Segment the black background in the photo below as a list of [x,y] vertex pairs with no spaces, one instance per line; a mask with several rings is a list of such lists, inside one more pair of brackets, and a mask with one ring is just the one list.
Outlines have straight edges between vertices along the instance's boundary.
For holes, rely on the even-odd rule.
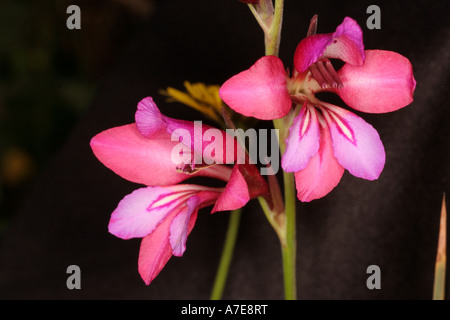
[[[157,0],[153,15],[140,25],[136,33],[127,35],[130,40],[120,51],[119,57],[100,81],[94,98],[88,110],[73,129],[69,137],[36,181],[32,190],[13,219],[0,247],[0,299],[208,299],[220,253],[228,217],[227,213],[209,214],[208,210],[201,211],[182,258],[173,257],[151,285],[146,287],[136,271],[140,239],[122,241],[107,232],[108,217],[122,197],[140,187],[122,179],[101,165],[92,154],[88,142],[96,133],[111,127],[133,122],[137,101],[151,95],[166,115],[198,121],[202,116],[181,105],[166,103],[157,90],[170,86],[181,88],[184,80],[219,84],[253,64],[264,52],[262,33],[246,6],[236,0]],[[386,150],[387,162],[379,180],[371,182],[356,178],[346,172],[338,187],[323,199],[298,205],[297,225],[298,245],[298,295],[300,299],[431,299],[442,193],[449,191],[449,143],[448,120],[450,41],[447,1],[308,1],[286,0],[280,56],[288,67],[292,67],[292,58],[297,43],[304,37],[312,14],[319,14],[318,33],[333,32],[346,15],[352,17],[363,27],[365,48],[392,50],[405,55],[412,62],[417,83],[414,102],[405,108],[389,114],[361,115],[378,130]],[[252,202],[244,213],[236,250],[224,296],[225,299],[283,299],[280,249],[277,239],[256,202]],[[376,3],[381,9],[381,30],[368,30],[365,24],[368,17],[366,7]],[[68,290],[66,268],[73,263],[81,268],[81,290]],[[366,268],[373,263],[381,268],[381,290],[368,290]],[[81,36],[90,33],[89,27],[82,24],[82,30],[66,30],[67,34],[77,32]]]

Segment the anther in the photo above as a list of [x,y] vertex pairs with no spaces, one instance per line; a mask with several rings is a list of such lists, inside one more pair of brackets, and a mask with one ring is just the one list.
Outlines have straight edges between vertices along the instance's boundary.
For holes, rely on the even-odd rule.
[[318,82],[320,86],[324,89],[328,87],[328,85],[325,79],[321,73],[316,63],[310,66],[309,69],[314,79]]
[[343,84],[339,76],[331,63],[328,59],[322,59],[317,62],[311,65],[309,69],[311,73],[314,78],[323,89],[325,89],[329,87],[341,89],[343,88]]
[[339,76],[333,66],[329,60],[325,60],[325,66],[327,70],[332,77],[335,81],[337,83],[337,87],[340,89],[344,88],[343,87],[343,84]]

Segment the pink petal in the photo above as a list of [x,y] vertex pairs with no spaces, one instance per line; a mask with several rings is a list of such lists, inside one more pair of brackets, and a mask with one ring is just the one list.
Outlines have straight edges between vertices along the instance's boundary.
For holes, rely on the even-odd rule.
[[318,152],[309,162],[306,168],[295,173],[295,179],[297,192],[297,196],[300,201],[307,202],[324,197],[326,195],[338,184],[344,172],[344,168],[340,165],[334,156],[333,152],[332,143],[329,130],[324,122],[323,117],[319,115],[322,124],[320,127],[320,147]]
[[258,170],[254,165],[246,163],[247,164],[236,164],[233,168],[231,176],[225,188],[217,200],[212,212],[234,210],[242,207],[247,204],[248,201],[259,196],[268,196],[268,187],[266,181],[263,179]]
[[199,192],[195,195],[190,197],[182,206],[181,210],[173,220],[170,227],[170,243],[173,251],[173,255],[178,256],[182,256],[186,248],[186,243],[187,237],[195,222],[198,211],[202,208],[211,205],[215,203],[219,195],[220,191],[209,188],[204,188],[204,190]]
[[[168,185],[177,183],[193,176],[177,171],[178,165],[172,162],[172,151],[179,142],[169,140],[171,136],[167,133],[165,137],[150,139],[144,138],[139,132],[135,124],[131,124],[123,126],[112,128],[102,132],[93,137],[90,143],[92,149],[96,157],[107,167],[122,177],[130,181],[147,185]],[[231,173],[231,169],[225,166],[216,165],[199,171],[194,175],[213,177],[227,181]]]
[[172,219],[166,219],[153,233],[143,238],[141,243],[138,262],[138,270],[142,278],[148,286],[164,267],[172,255],[172,249],[169,242],[169,231]]
[[319,150],[319,126],[316,112],[314,107],[309,106],[305,103],[289,130],[289,135],[286,141],[286,148],[281,160],[282,168],[287,172],[295,172],[304,169],[308,164],[310,160]]
[[333,142],[334,154],[340,164],[354,176],[369,180],[374,180],[378,178],[384,168],[385,160],[385,153],[384,148],[377,131],[372,126],[356,115],[344,109],[328,104],[323,103],[326,107],[323,111],[331,133],[331,137]]
[[[143,238],[141,243],[138,262],[138,270],[142,278],[148,286],[160,272],[174,253],[170,243],[170,230],[176,215],[174,214],[166,219],[163,223],[161,223],[155,231],[149,235]],[[191,232],[195,224],[197,213],[195,210],[190,216],[187,228],[187,235]]]
[[149,285],[166,264],[172,255],[181,256],[185,249],[186,239],[194,227],[196,220],[198,211],[202,206],[210,204],[210,202],[216,195],[212,192],[206,191],[200,197],[194,196],[194,200],[190,205],[188,199],[188,206],[191,205],[192,210],[174,211],[162,221],[154,231],[142,239],[139,255],[138,264],[138,269],[141,276],[145,283]]
[[257,61],[250,69],[244,71],[234,76],[225,82],[220,89],[219,93],[224,102],[237,112],[249,117],[254,117],[259,119],[268,120],[276,119],[284,117],[289,111],[291,107],[291,100],[286,85],[286,81],[287,75],[285,71],[284,66],[280,59],[274,56],[264,56]]
[[[173,220],[170,227],[170,234],[169,239],[171,247],[173,251],[173,255],[178,256],[182,256],[186,248],[186,242],[189,230],[191,226],[190,225],[191,218],[193,214],[197,215],[198,209],[198,197],[191,197],[186,203],[184,210],[177,214]],[[195,218],[192,222],[192,224],[195,223]]]
[[357,110],[365,112],[376,113],[383,113],[397,110],[409,104],[413,101],[413,94],[416,84],[413,74],[412,66],[409,60],[396,52],[379,50],[366,50],[366,60],[363,66],[358,67],[347,64],[342,67],[338,72],[339,76],[343,83],[343,88],[335,91],[348,105]]
[[302,40],[297,47],[294,56],[294,65],[297,71],[301,73],[307,70],[311,64],[316,63],[321,57],[326,58],[334,58],[342,60],[353,65],[362,65],[364,62],[364,47],[362,37],[362,31],[356,21],[347,16],[338,27],[334,33],[312,35]]
[[152,98],[153,97],[146,97],[139,102],[137,108],[135,115],[135,119],[137,127],[140,133],[146,138],[162,136],[166,136],[166,129],[167,125],[166,121],[166,117],[162,115]]
[[[112,214],[108,228],[109,232],[120,238],[125,239],[140,237],[144,237],[153,232],[163,220],[174,212],[178,214],[184,211],[190,211],[189,215],[201,205],[214,203],[218,196],[221,190],[194,185],[175,185],[164,187],[150,187],[138,189],[126,196],[119,202],[118,206]],[[194,207],[188,207],[185,202],[194,197],[197,199]]]
[[230,179],[225,188],[218,198],[212,210],[212,213],[220,211],[234,210],[245,206],[250,199],[250,196],[247,183],[244,177],[241,173],[239,169],[239,165],[235,165],[232,172]]
[[144,137],[151,138],[159,138],[163,136],[169,136],[171,140],[178,141],[187,147],[187,151],[193,153],[188,157],[191,163],[198,164],[214,164],[228,164],[233,163],[236,159],[237,148],[240,146],[235,139],[223,131],[202,123],[201,121],[189,121],[174,119],[163,115],[158,108],[151,97],[148,97],[139,102],[135,118],[138,130]]

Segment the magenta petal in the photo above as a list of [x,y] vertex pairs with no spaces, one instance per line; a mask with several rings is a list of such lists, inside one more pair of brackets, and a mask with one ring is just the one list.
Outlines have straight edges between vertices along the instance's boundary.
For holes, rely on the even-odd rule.
[[362,65],[364,62],[364,47],[362,37],[362,31],[356,21],[347,16],[337,28],[335,32],[331,34],[319,34],[307,37],[300,42],[296,49],[294,56],[294,65],[297,71],[302,72],[306,71],[310,65],[317,62],[321,57],[326,58],[334,58],[342,60],[353,65]]
[[257,61],[250,69],[244,71],[234,76],[225,82],[220,89],[219,93],[224,102],[234,110],[246,116],[253,117],[264,120],[270,120],[284,117],[289,112],[291,105],[290,96],[286,86],[286,81],[287,75],[281,60],[274,56],[264,56]]
[[167,126],[165,117],[162,115],[151,97],[146,97],[139,102],[137,108],[135,115],[135,119],[137,127],[139,131],[143,136],[148,138],[153,137],[157,137],[160,135],[165,135]]
[[301,73],[307,70],[311,64],[316,63],[323,54],[326,48],[330,43],[332,39],[332,34],[316,34],[303,39],[298,45],[294,54],[294,65],[296,70]]
[[321,134],[320,139],[320,148],[318,152],[309,162],[308,166],[304,169],[295,173],[295,180],[297,192],[297,196],[300,201],[307,202],[324,197],[326,195],[338,184],[344,172],[344,168],[340,165],[334,156],[333,151],[332,143],[328,127],[321,126],[320,130]]
[[[122,177],[130,181],[147,185],[166,185],[175,184],[193,176],[188,174],[177,172],[178,165],[172,162],[172,151],[179,142],[169,140],[171,136],[167,133],[164,138],[147,139],[140,134],[135,124],[132,124],[123,126],[112,128],[102,132],[93,137],[90,144],[95,156],[107,167]],[[231,173],[231,169],[225,166],[217,165],[199,171],[196,175],[214,177],[227,181]]]
[[151,97],[147,97],[139,102],[135,117],[137,127],[139,131],[144,137],[154,139],[168,137],[174,141],[180,142],[187,147],[188,158],[190,163],[200,164],[204,162],[208,164],[222,164],[233,163],[236,159],[236,149],[238,146],[237,141],[223,131],[204,124],[200,121],[195,122],[175,119],[163,115],[158,108]]
[[286,141],[286,148],[281,161],[282,168],[287,172],[295,172],[304,169],[308,164],[310,160],[319,150],[319,126],[316,112],[314,107],[310,107],[306,103],[302,108],[298,116],[295,118],[293,123],[289,130],[289,135]]
[[385,160],[385,153],[384,148],[377,131],[372,126],[356,115],[346,110],[329,104],[325,104],[324,114],[330,130],[333,143],[334,154],[340,164],[354,176],[369,180],[374,180],[378,178],[384,168]]
[[409,60],[400,54],[391,51],[375,50],[367,50],[365,65],[358,67],[346,64],[338,72],[339,76],[343,83],[343,88],[335,91],[348,105],[357,110],[365,112],[376,113],[383,113],[397,110],[409,104],[413,101],[413,94],[416,84],[413,74],[412,66]]

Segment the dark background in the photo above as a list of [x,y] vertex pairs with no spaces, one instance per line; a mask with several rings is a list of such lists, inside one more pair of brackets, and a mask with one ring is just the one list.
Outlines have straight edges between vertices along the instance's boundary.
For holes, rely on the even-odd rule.
[[[139,186],[122,179],[101,165],[92,154],[89,145],[90,137],[107,128],[133,122],[137,101],[152,95],[166,115],[199,121],[201,115],[179,104],[167,104],[157,91],[170,86],[182,89],[183,80],[219,84],[253,64],[264,52],[262,33],[247,7],[236,0],[104,1],[9,1],[0,3],[0,146],[2,167],[0,185],[0,299],[208,299],[220,253],[228,217],[227,213],[208,214],[208,209],[201,211],[182,258],[173,258],[149,287],[145,286],[136,269],[140,239],[124,241],[107,233],[108,217],[121,199]],[[414,103],[391,114],[361,115],[378,130],[386,149],[387,162],[379,181],[371,182],[356,178],[346,172],[339,186],[325,198],[298,206],[298,287],[300,299],[431,299],[442,194],[449,191],[449,143],[448,120],[450,41],[447,1],[318,1],[309,2],[286,0],[280,56],[288,67],[292,67],[292,57],[297,43],[305,36],[312,14],[319,14],[318,33],[332,32],[346,15],[355,18],[363,28],[365,48],[397,51],[411,60],[417,84]],[[251,202],[244,214],[224,299],[283,299],[280,249],[277,239],[256,202]],[[81,7],[82,30],[68,30],[66,8],[71,3]],[[381,7],[381,30],[368,30],[366,8],[373,3]],[[81,268],[81,290],[68,290],[66,268],[73,263]],[[373,263],[381,268],[381,290],[368,290],[366,268]]]

